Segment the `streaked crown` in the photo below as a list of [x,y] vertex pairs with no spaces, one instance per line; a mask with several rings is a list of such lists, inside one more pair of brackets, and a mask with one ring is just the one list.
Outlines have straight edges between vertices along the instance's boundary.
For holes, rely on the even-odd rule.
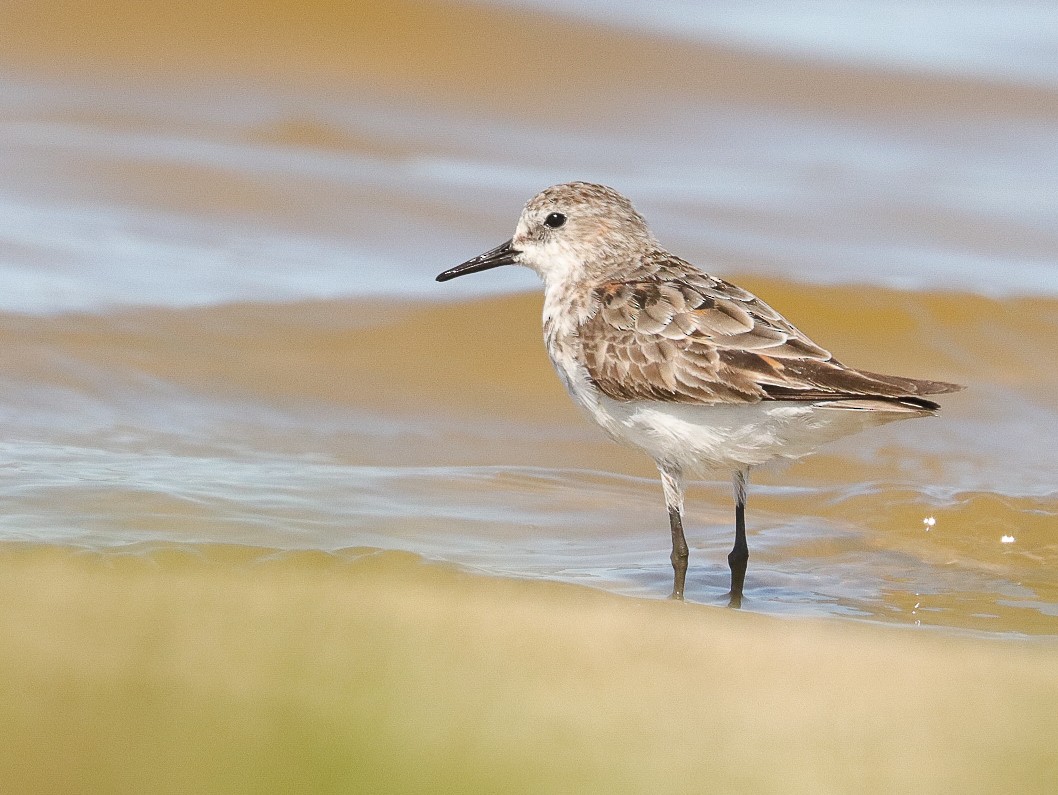
[[512,242],[515,249],[521,252],[518,261],[535,270],[547,281],[600,277],[657,247],[657,243],[644,220],[626,197],[606,186],[584,182],[572,182],[549,187],[533,197],[524,207]]

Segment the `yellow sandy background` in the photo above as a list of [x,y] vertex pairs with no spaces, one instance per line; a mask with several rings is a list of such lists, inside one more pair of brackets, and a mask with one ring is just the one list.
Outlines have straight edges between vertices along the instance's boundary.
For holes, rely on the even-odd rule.
[[780,619],[684,604],[629,599],[565,585],[474,577],[399,554],[270,556],[236,549],[214,549],[208,559],[186,551],[122,556],[7,548],[0,585],[0,720],[6,740],[0,747],[0,777],[11,792],[495,792],[589,791],[602,792],[1047,792],[1058,782],[1058,758],[1054,753],[1058,691],[1052,647],[802,619]]

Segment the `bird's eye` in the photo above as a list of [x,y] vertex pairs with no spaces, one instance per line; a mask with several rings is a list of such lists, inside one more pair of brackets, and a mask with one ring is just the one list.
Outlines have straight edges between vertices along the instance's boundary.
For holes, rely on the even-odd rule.
[[566,215],[559,213],[550,213],[544,220],[545,225],[551,228],[558,228],[564,225],[567,219]]

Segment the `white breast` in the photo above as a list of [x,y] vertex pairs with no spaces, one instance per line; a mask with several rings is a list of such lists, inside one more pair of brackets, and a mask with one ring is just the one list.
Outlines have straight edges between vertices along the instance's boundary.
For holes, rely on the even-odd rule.
[[576,332],[589,313],[589,294],[584,290],[560,281],[545,282],[545,294],[543,310],[543,323],[545,343],[551,362],[567,390],[577,402],[595,416],[599,394],[582,363],[580,340]]

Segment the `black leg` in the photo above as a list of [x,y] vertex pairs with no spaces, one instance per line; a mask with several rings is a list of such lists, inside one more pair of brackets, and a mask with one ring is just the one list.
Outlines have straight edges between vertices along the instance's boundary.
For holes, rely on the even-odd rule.
[[684,597],[684,588],[689,555],[682,524],[683,492],[681,480],[681,470],[677,467],[659,463],[658,468],[660,473],[669,516],[672,542],[672,551],[670,557],[674,573],[673,582],[673,590],[670,598],[683,601]]
[[683,530],[681,512],[677,509],[670,507],[669,512],[670,526],[672,538],[672,551],[670,557],[674,572],[673,589],[670,599],[683,600],[686,574],[688,563],[689,553]]
[[734,474],[734,486],[736,506],[736,531],[734,547],[727,557],[731,571],[731,585],[729,607],[740,608],[742,603],[744,582],[749,556],[745,525],[746,481],[746,472],[739,471]]

